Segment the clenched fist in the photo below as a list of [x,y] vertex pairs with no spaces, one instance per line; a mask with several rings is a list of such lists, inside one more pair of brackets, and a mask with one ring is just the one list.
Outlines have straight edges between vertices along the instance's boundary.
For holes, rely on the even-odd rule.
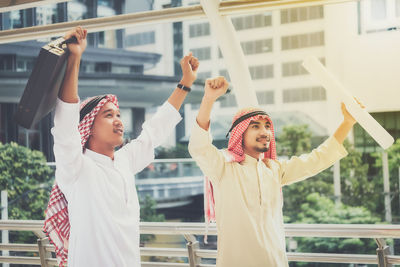
[[187,55],[182,58],[180,62],[183,76],[180,82],[180,83],[184,85],[184,86],[191,87],[197,77],[197,72],[199,65],[199,60],[191,54],[193,53],[191,52],[190,51]]
[[76,37],[77,41],[77,43],[69,43],[68,46],[69,51],[71,56],[75,56],[80,57],[86,48],[87,44],[87,39],[86,41],[87,34],[87,30],[79,26],[69,31],[64,35],[64,39],[66,40],[74,36]]
[[229,84],[225,78],[226,77],[220,76],[215,78],[207,79],[205,85],[205,89],[204,97],[214,100],[218,99],[218,98],[226,93],[229,86]]

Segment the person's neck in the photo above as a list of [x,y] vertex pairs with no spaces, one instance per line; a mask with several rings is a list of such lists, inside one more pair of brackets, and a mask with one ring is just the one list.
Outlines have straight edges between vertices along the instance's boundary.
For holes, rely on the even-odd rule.
[[247,154],[247,155],[252,157],[256,159],[257,161],[259,158],[261,153],[260,152],[252,151],[246,151],[245,149],[244,153]]
[[93,144],[89,143],[88,149],[89,149],[94,152],[104,155],[111,158],[113,161],[114,157],[114,148],[110,146],[105,145],[101,146],[97,144]]

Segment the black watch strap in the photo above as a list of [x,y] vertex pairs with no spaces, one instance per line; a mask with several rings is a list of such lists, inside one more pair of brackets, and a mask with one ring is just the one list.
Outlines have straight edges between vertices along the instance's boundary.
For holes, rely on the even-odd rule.
[[187,87],[179,83],[177,86],[179,88],[184,90],[185,91],[190,92],[191,90],[191,88],[189,87]]

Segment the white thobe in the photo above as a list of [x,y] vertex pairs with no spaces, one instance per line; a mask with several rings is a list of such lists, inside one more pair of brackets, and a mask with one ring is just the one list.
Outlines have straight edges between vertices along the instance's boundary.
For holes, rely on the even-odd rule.
[[69,242],[68,267],[90,266],[119,267],[140,267],[139,232],[140,209],[134,179],[134,174],[140,171],[154,160],[154,148],[160,145],[172,132],[177,123],[181,120],[180,114],[170,103],[166,102],[160,107],[155,115],[143,124],[143,131],[139,137],[115,152],[114,159],[87,149],[82,153],[81,138],[78,130],[79,118],[79,104],[64,103],[58,98],[54,119],[54,125],[52,132],[54,139],[54,151],[56,162],[56,180],[60,188],[65,195],[68,202],[69,218],[71,227]]

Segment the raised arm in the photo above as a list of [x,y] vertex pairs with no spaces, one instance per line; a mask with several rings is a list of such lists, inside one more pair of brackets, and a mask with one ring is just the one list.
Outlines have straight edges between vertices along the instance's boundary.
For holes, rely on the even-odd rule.
[[[182,72],[182,78],[179,83],[180,84],[186,87],[191,88],[197,76],[197,71],[199,66],[199,62],[197,58],[193,56],[191,52],[184,56],[180,61]],[[168,101],[178,112],[184,100],[188,93],[189,92],[180,88],[176,87],[175,89],[168,99]]]
[[78,83],[79,69],[81,57],[87,45],[86,35],[87,37],[87,31],[80,27],[76,27],[76,28],[67,32],[64,37],[66,40],[74,36],[76,37],[78,43],[72,43],[68,44],[69,54],[68,61],[64,78],[59,94],[59,98],[63,101],[67,103],[79,103],[78,90]]
[[[143,129],[140,135],[137,139],[133,140],[121,149],[115,154],[119,157],[123,156],[129,159],[129,163],[132,173],[137,173],[150,164],[154,158],[154,149],[163,143],[171,134],[181,119],[179,112],[178,112],[188,92],[180,88],[176,87],[168,99],[157,111],[155,115],[143,124]],[[191,87],[195,80],[199,63],[198,59],[193,56],[192,53],[189,53],[181,59],[181,65],[183,76],[179,83],[186,87]]]
[[78,27],[68,32],[63,38],[68,39],[74,35],[79,43],[68,44],[69,54],[67,66],[62,85],[59,94],[55,111],[54,120],[54,126],[51,131],[54,139],[54,152],[56,164],[56,180],[62,191],[66,193],[67,186],[71,185],[78,178],[78,174],[83,164],[83,159],[80,135],[78,130],[79,118],[79,108],[78,85],[79,65],[82,54],[86,47],[86,38],[87,32],[80,27]]
[[217,99],[221,96],[225,94],[229,86],[229,84],[224,77],[221,76],[213,79],[207,79],[205,84],[204,95],[200,107],[198,115],[196,119],[199,126],[203,129],[207,131],[209,127],[210,121],[210,116],[213,105]]
[[[342,113],[344,117],[343,121],[339,126],[333,135],[317,148],[312,151],[311,153],[302,155],[298,157],[293,157],[289,160],[280,162],[281,182],[284,185],[303,180],[318,173],[334,164],[334,163],[347,155],[347,152],[343,146],[343,143],[348,134],[356,122],[347,110],[343,102],[341,106]],[[360,103],[359,103],[362,108],[365,107]]]
[[204,175],[208,176],[213,183],[217,181],[222,175],[225,164],[225,160],[223,155],[216,147],[212,145],[212,141],[210,133],[208,132],[210,121],[210,115],[213,104],[221,95],[225,94],[229,85],[223,76],[213,79],[207,79],[205,86],[205,92],[203,97],[195,124],[192,130],[189,142],[189,151],[192,157],[197,163],[204,174]]

